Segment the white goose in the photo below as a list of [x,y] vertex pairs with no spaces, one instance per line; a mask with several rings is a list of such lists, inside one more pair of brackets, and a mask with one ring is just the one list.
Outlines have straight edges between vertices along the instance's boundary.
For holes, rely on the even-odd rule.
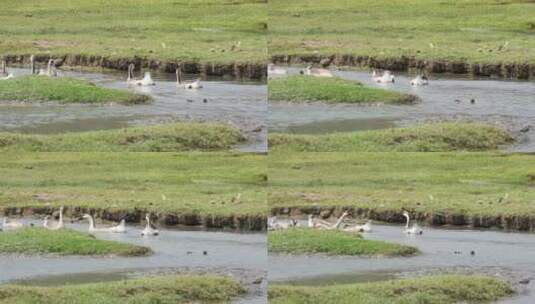
[[291,219],[288,221],[281,221],[277,219],[277,217],[273,216],[275,217],[270,217],[268,220],[268,229],[271,230],[281,230],[288,229],[294,227],[296,227],[297,223],[297,221],[293,219]]
[[48,221],[49,216],[46,216],[44,220],[43,226],[47,229],[52,230],[58,230],[64,228],[63,215],[63,211],[64,207],[62,205],[59,210],[59,220],[55,226],[49,226]]
[[183,81],[182,78],[182,72],[180,68],[176,68],[176,83],[177,87],[178,87],[186,89],[198,89],[203,88],[203,87],[199,78],[193,81]]
[[372,224],[371,220],[368,220],[365,224],[361,225],[357,224],[353,226],[347,227],[342,228],[343,231],[348,232],[358,232],[367,233],[372,231]]
[[134,77],[133,72],[135,68],[135,64],[130,64],[128,68],[127,84],[131,84],[141,86],[152,86],[156,85],[152,78],[150,72],[146,72],[144,73],[144,77],[141,79],[134,79]]
[[120,233],[124,233],[126,232],[125,219],[121,220],[120,224],[116,226],[101,228],[96,228],[94,222],[93,218],[92,216],[88,214],[84,214],[83,217],[84,218],[89,220],[89,232],[103,232]]
[[408,212],[404,210],[403,215],[406,219],[405,233],[410,234],[420,235],[423,234],[423,230],[419,227],[417,223],[414,224],[410,227],[409,228],[410,217]]
[[305,69],[305,74],[310,76],[321,77],[334,77],[334,76],[330,70],[321,68],[312,68],[311,66],[307,66],[306,71]]
[[4,60],[3,59],[1,63],[0,74],[0,80],[5,80],[13,78],[15,76],[11,73],[8,73],[6,69],[6,61]]
[[417,75],[415,78],[410,81],[411,86],[423,86],[428,85],[428,78],[424,75]]
[[391,71],[385,70],[382,75],[379,75],[375,69],[374,69],[372,74],[372,78],[375,82],[380,83],[393,83],[395,82],[395,78]]
[[3,218],[2,226],[2,230],[11,229],[17,229],[23,227],[23,224],[15,220],[10,220],[12,221],[8,222],[6,217]]
[[145,218],[146,218],[146,226],[142,232],[141,233],[142,236],[155,236],[159,235],[159,230],[152,227],[150,221],[150,217],[148,213]]
[[287,74],[287,70],[282,68],[277,68],[274,64],[270,63],[269,65],[268,63],[268,76],[275,75],[285,75]]

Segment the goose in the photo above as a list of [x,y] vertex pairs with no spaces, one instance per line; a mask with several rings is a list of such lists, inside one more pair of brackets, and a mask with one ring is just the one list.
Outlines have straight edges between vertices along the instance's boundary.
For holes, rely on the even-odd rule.
[[152,228],[150,221],[150,217],[148,213],[145,218],[147,223],[145,228],[141,233],[142,236],[155,236],[159,235],[159,230],[154,228]]
[[282,230],[291,228],[296,226],[297,221],[296,221],[292,219],[289,221],[281,221],[276,218],[277,217],[272,217],[271,216],[269,226],[270,224],[270,230]]
[[311,66],[307,66],[306,71],[305,69],[305,74],[310,76],[321,77],[334,77],[331,71],[327,69],[317,68],[312,68]]
[[410,81],[411,86],[423,86],[428,85],[428,78],[424,75],[417,75],[415,78]]
[[155,83],[152,78],[150,72],[146,72],[144,73],[144,77],[141,79],[134,79],[133,74],[134,68],[135,70],[135,66],[134,64],[130,64],[128,68],[127,84],[131,84],[141,86],[151,86],[155,85]]
[[372,74],[372,78],[375,82],[380,83],[393,83],[395,82],[395,78],[391,71],[385,70],[382,75],[379,75],[375,69],[374,69]]
[[2,226],[3,230],[10,229],[17,229],[23,227],[23,224],[15,220],[10,220],[12,221],[8,222],[6,217],[4,217],[3,220]]
[[331,223],[327,221],[320,219],[317,218],[312,215],[308,215],[308,227],[311,228],[318,228],[322,229],[325,228],[325,229],[332,225],[331,224]]
[[4,60],[2,60],[1,65],[0,76],[0,80],[5,80],[13,78],[15,76],[11,73],[8,73],[6,69],[6,61]]
[[49,226],[48,224],[48,220],[49,216],[46,216],[44,220],[43,226],[47,229],[52,230],[58,230],[63,228],[64,227],[63,216],[63,211],[64,207],[62,205],[59,210],[59,219],[58,223],[54,226]]
[[193,81],[183,81],[182,78],[182,72],[180,68],[177,68],[175,72],[176,74],[176,83],[177,87],[180,87],[186,89],[199,89],[203,87],[199,78]]
[[403,215],[406,219],[405,233],[410,234],[420,235],[423,234],[423,230],[419,227],[417,223],[414,224],[410,227],[409,228],[410,217],[408,212],[404,210]]
[[344,212],[338,219],[336,223],[327,225],[326,227],[323,225],[320,226],[320,229],[333,230],[338,229],[343,220],[349,213],[348,211],[344,211]]
[[269,65],[268,63],[268,76],[271,75],[285,75],[287,74],[287,70],[282,68],[277,68],[274,64],[270,63]]
[[343,231],[348,232],[371,232],[372,230],[372,225],[371,227],[372,222],[370,220],[365,223],[366,224],[361,225],[357,224],[353,226],[347,227],[342,228]]
[[116,226],[103,228],[96,228],[94,222],[93,218],[92,216],[88,214],[84,214],[83,217],[84,218],[89,220],[89,232],[101,232],[122,233],[126,233],[125,220],[121,220],[120,224]]

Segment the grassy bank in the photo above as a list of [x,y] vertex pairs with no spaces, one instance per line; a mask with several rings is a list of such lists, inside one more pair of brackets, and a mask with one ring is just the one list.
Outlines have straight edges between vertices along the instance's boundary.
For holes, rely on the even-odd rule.
[[244,140],[239,130],[234,127],[222,124],[210,123],[173,123],[169,124],[126,128],[122,129],[74,133],[66,133],[50,135],[34,135],[15,133],[0,133],[0,151],[9,152],[117,152],[123,151],[148,152],[208,151],[227,150]]
[[351,0],[317,1],[299,0],[290,2],[279,0],[269,1],[270,33],[270,55],[285,55],[350,54],[383,58],[399,58],[403,56],[429,60],[443,59],[457,61],[492,63],[505,62],[535,63],[535,54],[531,51],[535,46],[535,41],[531,38],[535,32],[535,12],[532,1],[505,0],[501,1],[488,0],[474,1],[446,1],[408,0],[392,2],[365,0]]
[[108,217],[116,211],[142,212],[146,210],[159,214],[170,213],[194,216],[231,216],[240,217],[253,216],[264,217],[266,210],[266,162],[263,156],[248,154],[204,153],[10,153],[0,156],[0,175],[11,177],[0,181],[0,209],[10,207],[29,207],[41,209],[64,205],[68,212],[72,211],[70,207],[96,208],[106,209]]
[[0,233],[0,254],[9,254],[13,253],[20,254],[45,254],[68,255],[106,255],[129,256],[144,256],[150,254],[151,250],[146,247],[132,245],[113,241],[99,240],[90,235],[72,230],[64,229],[56,231],[52,231],[41,228],[25,228],[17,230],[7,231]]
[[286,77],[276,78],[269,81],[268,88],[270,101],[305,102],[312,101],[320,101],[328,103],[361,103],[365,104],[374,103],[394,103],[409,104],[418,101],[418,97],[413,95],[400,93],[399,92],[367,87],[360,82],[337,78],[324,78],[305,76],[292,76]]
[[87,81],[72,78],[62,77],[56,78],[52,77],[34,76],[23,76],[0,82],[0,101],[12,101],[35,102],[52,101],[62,103],[79,103],[102,104],[108,103],[131,104],[141,104],[150,102],[152,100],[149,96],[116,89],[101,88]]
[[13,285],[4,285],[0,287],[0,303],[37,304],[53,303],[62,304],[84,304],[101,303],[112,304],[135,303],[143,304],[156,303],[164,304],[187,303],[227,303],[233,298],[245,293],[244,289],[236,282],[228,278],[212,276],[174,275],[176,276],[161,276],[111,282],[73,285],[67,285],[59,287],[40,287]]
[[476,276],[448,276],[444,275],[409,279],[404,279],[373,283],[349,284],[320,287],[287,286],[278,284],[270,285],[269,295],[270,303],[279,304],[298,304],[302,303],[313,304],[318,303],[360,304],[383,303],[425,303],[429,304],[478,303],[495,301],[500,298],[511,295],[513,291],[507,284],[492,277]]
[[222,63],[237,62],[262,62],[266,56],[266,35],[267,8],[265,3],[253,0],[223,1],[198,0],[192,1],[159,0],[94,1],[86,0],[73,2],[68,0],[57,0],[47,1],[46,5],[38,0],[21,1],[7,0],[2,2],[0,17],[4,25],[0,38],[0,54],[43,54],[55,56],[66,54],[75,54],[124,58],[141,57],[164,61],[196,61]]
[[426,124],[413,127],[397,128],[356,132],[335,133],[322,135],[269,134],[269,141],[270,151],[275,152],[356,152],[385,152],[389,151],[410,152],[434,152],[457,151],[474,151],[495,150],[505,145],[513,142],[512,137],[504,130],[498,127],[486,124],[476,123],[437,123],[433,124]]
[[[458,224],[469,223],[471,217],[483,216],[500,217],[520,217],[511,219],[511,226],[531,227],[530,221],[525,222],[522,218],[535,216],[535,194],[533,190],[535,169],[532,155],[490,153],[376,153],[270,153],[269,158],[269,203],[272,208],[284,207],[313,208],[320,206],[344,206],[371,210],[369,214],[387,221],[403,221],[401,209],[411,210],[430,221],[437,214],[436,219]],[[506,221],[499,219],[492,226],[505,225]]]
[[363,239],[361,235],[334,230],[296,229],[288,229],[280,231],[270,231],[268,234],[268,250],[272,253],[309,254],[343,255],[358,256],[409,256],[418,253],[418,249],[414,247],[400,245],[381,241],[367,240]]

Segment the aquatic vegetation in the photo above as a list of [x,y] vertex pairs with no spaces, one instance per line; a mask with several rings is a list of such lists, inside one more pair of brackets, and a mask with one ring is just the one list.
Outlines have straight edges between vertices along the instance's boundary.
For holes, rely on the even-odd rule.
[[271,79],[268,84],[269,100],[274,101],[302,102],[319,101],[329,103],[392,103],[409,104],[419,101],[418,97],[414,95],[400,93],[395,91],[386,90],[368,87],[359,82],[335,77],[331,78],[325,78],[306,76],[290,76]]
[[228,125],[216,123],[191,123],[183,122],[158,125],[126,128],[122,129],[72,133],[66,133],[47,135],[35,135],[15,133],[0,133],[0,150],[7,151],[52,152],[118,152],[122,151],[141,152],[164,152],[228,150],[244,140],[240,132],[237,128]]
[[87,81],[83,80],[65,77],[24,76],[23,76],[0,82],[0,101],[12,101],[35,102],[52,101],[62,103],[86,103],[99,104],[108,103],[131,104],[143,104],[153,101],[150,96],[130,92],[123,90],[104,88],[99,87]]
[[506,283],[493,277],[465,275],[442,275],[438,276],[431,276],[409,279],[403,279],[379,282],[325,286],[294,286],[278,284],[270,284],[269,291],[269,302],[276,304],[296,304],[305,303],[309,304],[332,303],[346,304],[391,303],[396,304],[411,303],[445,304],[452,303],[474,303],[494,301],[500,298],[513,294],[511,287]]
[[82,304],[103,303],[112,304],[135,303],[158,303],[162,304],[193,303],[215,303],[230,302],[232,298],[245,294],[245,289],[232,279],[227,277],[203,275],[168,275],[166,276],[151,276],[137,279],[133,279],[110,282],[66,285],[55,287],[48,287],[13,285],[4,285],[0,287],[0,303],[41,304],[53,303],[62,304]]
[[336,133],[320,135],[270,134],[269,139],[270,151],[321,152],[386,152],[390,151],[407,152],[435,152],[458,151],[477,151],[496,150],[505,145],[512,143],[513,139],[509,133],[499,127],[483,123],[433,123],[409,127],[367,131]]
[[296,228],[268,232],[268,250],[272,253],[309,254],[343,255],[360,256],[410,256],[418,253],[418,248],[380,241],[363,239],[360,234],[344,232],[337,230],[329,230],[307,229]]
[[99,240],[91,235],[68,229],[64,229],[52,231],[44,228],[31,228],[27,227],[16,230],[0,232],[0,254],[7,254],[14,253],[27,255],[44,254],[69,255],[106,255],[129,256],[145,256],[153,253],[149,248],[113,241]]

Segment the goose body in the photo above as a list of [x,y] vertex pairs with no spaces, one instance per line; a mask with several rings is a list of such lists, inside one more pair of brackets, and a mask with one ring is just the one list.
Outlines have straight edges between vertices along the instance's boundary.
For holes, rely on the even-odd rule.
[[154,86],[155,84],[154,80],[152,79],[151,74],[150,72],[146,72],[144,73],[144,77],[141,79],[135,79],[133,73],[133,72],[135,68],[134,64],[130,64],[128,68],[127,84],[130,84],[140,86]]
[[334,224],[328,223],[327,224],[321,223],[318,222],[317,224],[319,229],[331,230],[335,230],[339,228],[343,220],[349,213],[348,211],[344,211],[344,212],[337,220]]
[[292,219],[288,221],[281,221],[279,220],[275,217],[270,217],[268,220],[268,229],[271,230],[283,230],[288,229],[293,227],[297,227],[298,223],[296,220]]
[[327,221],[320,219],[317,218],[312,215],[309,215],[308,218],[308,226],[309,228],[313,228],[326,229],[331,226],[331,223]]
[[146,218],[146,226],[144,229],[141,233],[142,236],[155,236],[159,235],[159,230],[152,227],[150,221],[150,217],[147,213]]
[[0,76],[0,80],[6,80],[14,78],[14,75],[11,73],[9,73],[5,76]]
[[424,75],[417,75],[415,78],[410,81],[411,86],[423,86],[428,85],[428,78]]
[[321,77],[334,77],[334,76],[330,70],[321,68],[313,68],[310,66],[308,66],[305,71],[305,74],[310,76]]
[[423,234],[423,230],[419,227],[417,223],[416,223],[411,226],[409,226],[410,222],[410,217],[408,212],[404,211],[402,215],[406,218],[405,233],[410,234],[419,235]]
[[5,60],[2,60],[0,70],[0,80],[7,80],[12,78],[15,76],[11,73],[10,73],[7,71],[6,62]]
[[376,70],[373,70],[372,77],[373,80],[378,83],[393,83],[395,82],[395,78],[391,71],[385,70],[382,75],[379,75]]
[[273,75],[285,75],[287,74],[287,70],[282,68],[278,68],[273,64],[268,64],[268,76]]
[[23,224],[15,220],[10,220],[12,221],[8,222],[6,217],[3,218],[2,226],[2,230],[11,229],[15,229],[22,228],[23,226]]
[[177,87],[187,89],[198,89],[203,88],[200,78],[196,79],[192,81],[184,81],[182,78],[182,73],[180,68],[176,68],[176,83]]
[[47,229],[52,230],[58,230],[64,228],[63,215],[63,207],[60,207],[59,214],[59,220],[55,226],[49,226],[48,220],[49,216],[46,216],[44,220],[43,226]]
[[95,227],[94,221],[92,216],[88,214],[84,214],[83,217],[84,218],[89,220],[89,227],[88,231],[91,233],[92,232],[103,232],[118,233],[122,233],[126,232],[125,221],[125,219],[121,220],[120,224],[116,226],[99,228]]
[[365,224],[361,225],[358,224],[353,226],[343,228],[342,230],[348,232],[359,232],[364,233],[371,232],[372,230],[371,221],[367,221]]

